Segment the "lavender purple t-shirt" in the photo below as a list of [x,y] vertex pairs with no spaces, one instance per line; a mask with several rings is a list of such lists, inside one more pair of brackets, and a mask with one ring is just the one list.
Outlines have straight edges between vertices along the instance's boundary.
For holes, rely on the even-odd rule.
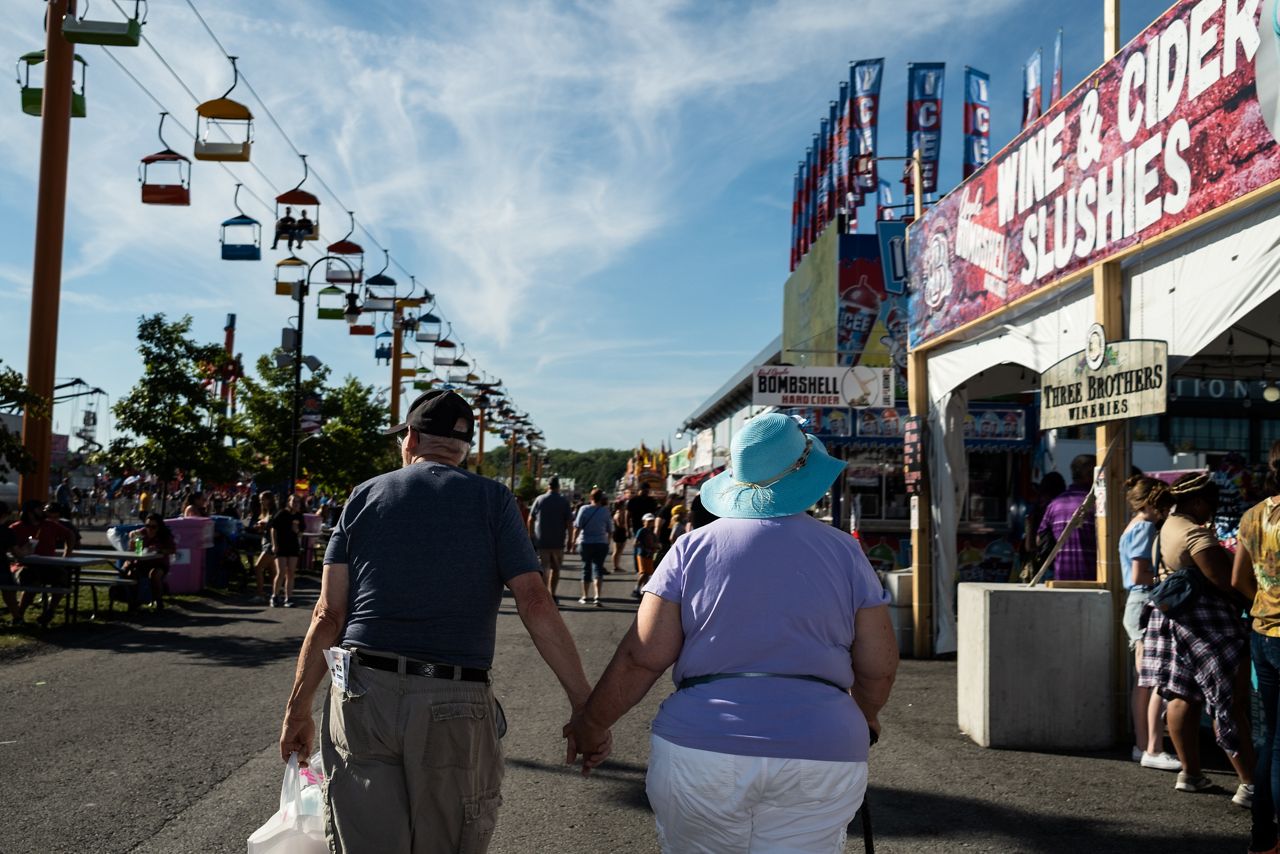
[[[850,650],[854,640],[854,614],[859,609],[887,604],[889,599],[857,542],[851,536],[803,514],[773,519],[722,519],[679,538],[644,590],[681,606],[684,643],[673,670],[674,683],[693,676],[740,672],[759,672],[820,676],[846,689],[854,683]],[[683,747],[740,755],[839,761],[867,761],[869,737],[865,719],[849,694],[823,683],[786,678],[760,677],[727,679],[677,691],[664,701],[652,728],[655,735]]]

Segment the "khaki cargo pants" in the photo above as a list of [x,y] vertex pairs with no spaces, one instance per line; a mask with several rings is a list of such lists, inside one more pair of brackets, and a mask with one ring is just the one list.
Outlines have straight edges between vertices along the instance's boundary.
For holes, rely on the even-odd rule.
[[482,683],[443,680],[371,669],[352,663],[348,692],[331,689],[321,728],[321,748],[327,780],[324,791],[326,832],[333,854],[364,854],[368,852],[403,852],[407,854],[484,853],[488,848],[496,823],[504,765],[495,716],[495,701],[490,687]]

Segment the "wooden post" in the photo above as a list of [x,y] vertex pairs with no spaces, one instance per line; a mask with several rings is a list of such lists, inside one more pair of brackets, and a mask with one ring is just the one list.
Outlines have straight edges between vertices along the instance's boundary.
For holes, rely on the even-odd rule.
[[[1096,457],[1103,468],[1101,486],[1105,487],[1105,496],[1099,494],[1096,507],[1097,582],[1111,592],[1113,605],[1113,639],[1115,654],[1112,682],[1118,734],[1127,732],[1129,719],[1128,674],[1132,657],[1129,653],[1127,635],[1122,624],[1126,595],[1123,585],[1124,569],[1119,560],[1119,540],[1129,518],[1123,486],[1131,467],[1131,451],[1128,438],[1128,422],[1123,420],[1100,423],[1096,428]],[[1095,266],[1093,274],[1093,284],[1096,320],[1103,325],[1109,340],[1120,340],[1126,333],[1123,305],[1123,282],[1120,263],[1112,261]],[[1107,453],[1114,440],[1115,445],[1108,460]]]
[[913,215],[915,219],[919,219],[923,213],[922,165],[922,158],[920,150],[916,149],[912,154],[911,162],[913,202]]
[[[917,495],[911,498],[911,543],[913,567],[913,641],[915,658],[930,658],[934,649],[933,616],[933,597],[931,494],[928,459],[928,454],[920,477]],[[910,415],[917,416],[926,421],[928,416],[929,400],[927,385],[927,351],[914,351],[909,355],[908,376],[908,400]]]
[[1109,60],[1120,50],[1120,0],[1103,0],[1104,8],[1104,48],[1103,63]]
[[[42,102],[41,143],[32,282],[32,306],[29,327],[27,384],[52,407],[55,380],[65,216],[73,83],[73,46],[62,37],[61,23],[65,14],[75,12],[75,0],[50,0],[47,4],[45,74]],[[22,436],[24,446],[35,460],[31,472],[20,477],[20,500],[47,502],[52,451],[51,414],[28,407],[24,413]]]
[[403,311],[400,301],[396,300],[394,306],[392,327],[393,331],[392,357],[390,361],[392,368],[392,378],[390,394],[390,406],[391,424],[400,424],[401,384],[401,351],[403,347],[403,331],[402,327]]

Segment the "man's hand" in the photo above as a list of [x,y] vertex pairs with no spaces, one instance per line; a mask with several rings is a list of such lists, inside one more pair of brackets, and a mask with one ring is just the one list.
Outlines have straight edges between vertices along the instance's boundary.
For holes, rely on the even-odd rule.
[[573,764],[578,755],[582,755],[582,774],[587,777],[591,770],[601,764],[610,754],[612,746],[611,730],[596,727],[588,723],[581,710],[574,713],[570,720],[563,728],[562,733],[567,740],[565,764]]
[[298,756],[298,762],[301,767],[306,767],[313,752],[315,737],[315,725],[311,715],[308,712],[305,716],[291,717],[287,715],[284,720],[279,744],[282,761],[288,761],[290,754],[296,752]]

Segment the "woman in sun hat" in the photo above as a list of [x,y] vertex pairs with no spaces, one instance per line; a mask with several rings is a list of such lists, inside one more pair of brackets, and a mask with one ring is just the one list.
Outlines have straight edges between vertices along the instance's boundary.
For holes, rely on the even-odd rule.
[[886,605],[889,600],[855,539],[806,515],[845,467],[790,417],[772,414],[751,419],[731,443],[731,469],[706,482],[699,498],[719,519],[678,539],[646,587],[636,620],[585,706],[566,726],[570,754],[584,755],[584,773],[598,763],[609,727],[638,702],[671,664],[677,690],[665,700],[653,725],[647,787],[663,852],[772,850],[842,852],[845,829],[861,803],[866,786],[868,744],[896,674],[898,655]]

